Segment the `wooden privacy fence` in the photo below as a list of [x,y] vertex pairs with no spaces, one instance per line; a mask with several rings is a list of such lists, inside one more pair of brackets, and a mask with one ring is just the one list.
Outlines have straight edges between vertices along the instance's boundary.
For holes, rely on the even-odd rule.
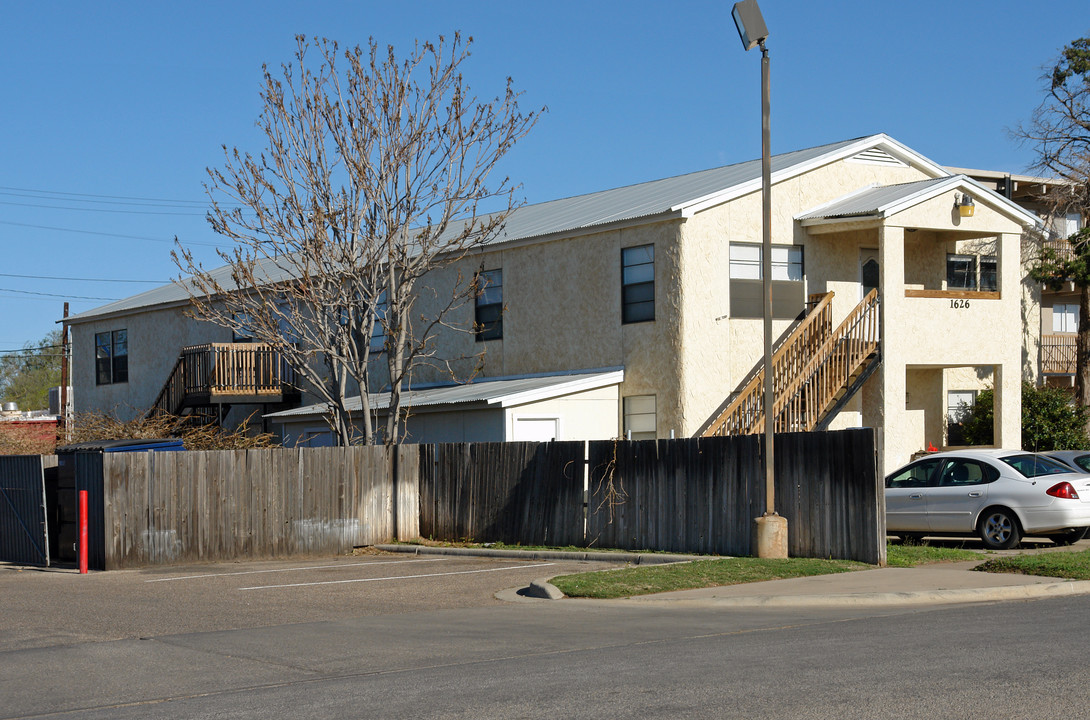
[[393,451],[381,446],[191,452],[86,454],[84,464],[102,463],[101,483],[96,493],[102,498],[101,527],[90,529],[104,545],[100,562],[91,565],[106,569],[181,562],[339,553],[394,538],[396,522],[402,537],[417,537],[415,481],[402,487],[390,482],[394,456],[405,455],[406,475],[415,480],[416,454],[404,448]]
[[[197,452],[82,452],[61,454],[58,462],[75,487],[89,492],[91,568],[108,569],[185,562],[340,553],[393,538],[492,541],[528,545],[571,545],[737,555],[751,554],[752,521],[764,512],[765,495],[760,464],[763,436],[735,436],[628,442],[487,443],[384,447],[271,449]],[[788,519],[789,552],[795,556],[849,558],[874,563],[884,562],[884,517],[871,429],[776,435],[776,510]],[[26,478],[4,488],[27,487],[28,499],[17,513],[0,514],[0,528],[22,557],[47,554],[43,540],[29,543],[24,527],[41,529],[41,465],[23,467],[12,461],[9,476]]]
[[[524,544],[570,544],[629,549],[740,555],[752,554],[752,521],[765,511],[764,477],[761,468],[762,436],[732,436],[632,442],[599,441],[587,443],[587,456],[581,452],[583,443],[442,445],[423,449],[419,482],[421,501],[420,534],[436,539],[516,542]],[[876,469],[873,429],[776,434],[776,511],[787,518],[789,553],[794,556],[847,558],[873,563],[885,562],[884,502]],[[582,497],[584,486],[588,497],[584,516]]]

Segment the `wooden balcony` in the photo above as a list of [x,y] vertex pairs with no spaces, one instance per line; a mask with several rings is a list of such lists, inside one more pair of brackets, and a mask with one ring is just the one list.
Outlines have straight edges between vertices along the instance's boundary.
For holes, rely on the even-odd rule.
[[1040,347],[1040,370],[1042,374],[1074,374],[1076,367],[1076,335],[1042,335]]
[[187,408],[205,407],[220,404],[271,404],[283,402],[297,396],[295,373],[284,361],[280,354],[268,345],[253,343],[210,343],[183,348],[171,374],[156,400],[151,412],[164,412],[179,415]]

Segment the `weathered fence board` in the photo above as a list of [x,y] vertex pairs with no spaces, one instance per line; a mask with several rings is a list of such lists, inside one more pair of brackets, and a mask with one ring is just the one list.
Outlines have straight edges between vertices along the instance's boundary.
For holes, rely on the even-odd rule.
[[470,538],[510,543],[567,545],[583,543],[583,442],[555,442],[550,443],[485,443],[420,446],[420,534],[427,537],[457,540]]
[[380,447],[249,450],[172,453],[133,453],[89,454],[78,463],[78,484],[92,484],[93,462],[102,462],[98,513],[106,547],[91,565],[108,569],[166,563],[346,552],[354,547],[389,540],[392,529],[390,451]]

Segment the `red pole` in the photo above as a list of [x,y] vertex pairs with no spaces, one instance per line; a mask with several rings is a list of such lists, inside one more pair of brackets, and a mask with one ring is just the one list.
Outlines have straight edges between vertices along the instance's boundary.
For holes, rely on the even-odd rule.
[[88,493],[85,489],[78,492],[79,526],[79,570],[80,574],[86,574],[88,570]]

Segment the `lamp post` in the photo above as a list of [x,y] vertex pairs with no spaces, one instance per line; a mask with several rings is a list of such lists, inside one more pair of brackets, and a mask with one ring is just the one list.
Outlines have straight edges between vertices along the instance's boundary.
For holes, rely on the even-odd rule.
[[732,15],[745,50],[759,46],[762,54],[761,66],[762,74],[762,262],[763,296],[764,382],[763,407],[765,438],[762,462],[765,480],[766,512],[754,522],[754,544],[759,558],[787,558],[787,520],[775,513],[774,458],[774,393],[772,371],[771,189],[770,130],[770,61],[765,42],[769,34],[756,0],[743,0],[734,4]]

